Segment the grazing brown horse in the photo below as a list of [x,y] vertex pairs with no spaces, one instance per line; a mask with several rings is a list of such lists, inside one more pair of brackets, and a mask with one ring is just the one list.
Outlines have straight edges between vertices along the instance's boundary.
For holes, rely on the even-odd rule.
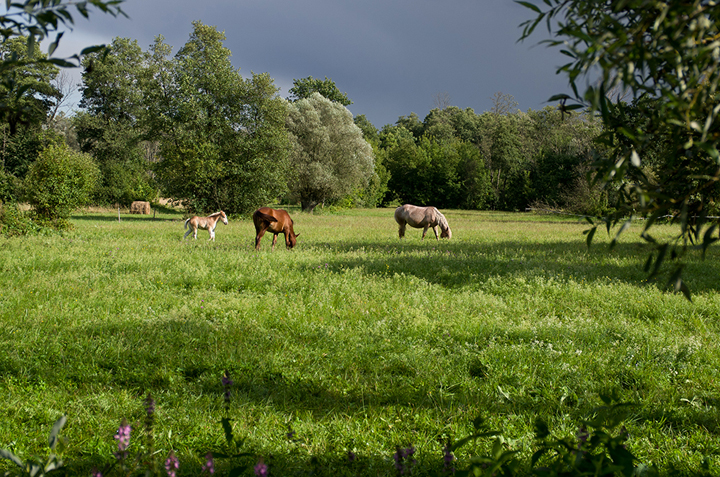
[[441,230],[440,237],[450,239],[452,235],[451,230],[447,221],[443,214],[435,207],[420,207],[409,204],[405,204],[395,210],[394,216],[396,221],[399,225],[399,237],[403,238],[405,234],[406,224],[416,228],[424,228],[421,240],[423,240],[429,228],[433,229],[437,240],[439,240],[437,229],[438,225]]
[[188,229],[183,238],[185,239],[191,233],[193,234],[193,238],[197,240],[197,229],[203,229],[208,230],[210,236],[209,240],[215,241],[215,229],[219,220],[221,220],[226,226],[228,222],[226,215],[222,210],[206,217],[193,216],[185,221],[184,228]]
[[260,241],[267,230],[273,233],[272,249],[274,250],[278,234],[283,233],[285,237],[286,247],[291,250],[297,243],[296,237],[300,234],[295,234],[293,228],[293,222],[286,210],[278,210],[267,207],[263,207],[256,210],[253,214],[253,221],[256,229],[255,250],[260,250]]

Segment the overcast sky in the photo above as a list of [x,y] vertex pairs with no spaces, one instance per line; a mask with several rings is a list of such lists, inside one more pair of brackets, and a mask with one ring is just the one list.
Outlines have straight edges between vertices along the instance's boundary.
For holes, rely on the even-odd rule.
[[543,38],[538,35],[522,43],[517,42],[521,32],[518,25],[532,16],[532,12],[510,0],[129,0],[122,5],[129,18],[116,18],[93,11],[88,22],[77,14],[75,29],[63,36],[61,54],[68,56],[91,44],[110,43],[115,36],[136,39],[143,50],[147,50],[157,35],[163,35],[174,53],[188,41],[194,19],[213,26],[226,34],[225,46],[232,51],[231,62],[244,74],[268,72],[285,98],[294,79],[310,76],[322,79],[327,76],[354,102],[348,107],[354,115],[364,114],[377,127],[395,123],[399,117],[415,112],[422,120],[432,107],[438,94],[449,94],[450,105],[473,108],[478,114],[492,107],[491,97],[496,91],[514,96],[520,110],[541,109],[551,95],[568,91],[566,77],[555,75],[556,67],[565,62],[561,54],[536,43]]

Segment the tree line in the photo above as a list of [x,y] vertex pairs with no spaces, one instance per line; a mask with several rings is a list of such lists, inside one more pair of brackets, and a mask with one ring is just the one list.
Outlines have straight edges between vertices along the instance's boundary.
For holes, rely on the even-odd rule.
[[[0,96],[9,107],[2,113],[2,169],[0,173],[0,201],[33,200],[39,174],[29,175],[48,148],[85,168],[72,167],[72,174],[84,173],[85,202],[108,205],[126,205],[135,200],[153,200],[161,196],[181,202],[192,212],[209,212],[222,209],[230,213],[246,213],[270,202],[299,203],[306,212],[321,204],[363,207],[390,206],[409,203],[445,208],[523,210],[529,207],[553,207],[593,216],[615,211],[624,189],[593,182],[596,161],[611,157],[615,147],[627,140],[626,130],[647,128],[647,111],[657,111],[659,102],[641,98],[628,102],[609,100],[602,116],[563,105],[522,112],[509,94],[495,93],[490,110],[480,113],[450,105],[447,96],[421,120],[415,113],[399,117],[395,124],[377,128],[363,115],[354,117],[346,107],[353,103],[330,79],[296,78],[288,99],[281,98],[271,77],[265,73],[244,77],[231,64],[223,33],[197,20],[187,43],[174,54],[161,35],[144,51],[134,39],[116,38],[108,49],[91,52],[83,57],[80,110],[70,117],[57,112],[67,95],[56,64],[31,62],[13,70],[14,81],[0,84]],[[641,171],[651,177],[667,164],[666,136],[657,134]],[[4,58],[45,58],[35,43],[31,54],[25,37],[14,37],[0,46]]]

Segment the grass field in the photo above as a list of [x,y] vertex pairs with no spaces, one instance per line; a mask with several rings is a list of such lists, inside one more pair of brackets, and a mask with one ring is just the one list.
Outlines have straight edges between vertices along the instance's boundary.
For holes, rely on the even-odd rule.
[[[704,261],[694,254],[684,273],[694,301],[663,291],[662,282],[648,282],[642,270],[648,251],[638,238],[639,224],[626,233],[612,252],[600,232],[589,251],[581,234],[587,225],[562,217],[446,210],[454,234],[451,241],[420,240],[421,230],[411,229],[400,242],[391,209],[378,209],[307,215],[291,210],[299,236],[297,249],[287,252],[281,235],[274,253],[267,234],[255,253],[252,221],[236,219],[218,227],[214,244],[202,230],[197,241],[183,241],[182,215],[167,210],[153,217],[92,213],[74,215],[72,233],[0,240],[0,446],[24,458],[46,452],[49,429],[62,413],[67,413],[65,460],[71,474],[87,474],[112,462],[118,444],[113,438],[123,417],[134,427],[129,451],[138,451],[145,412],[142,401],[150,392],[156,401],[155,447],[162,460],[173,449],[180,461],[180,475],[199,475],[206,451],[222,449],[225,441],[219,421],[225,414],[221,376],[228,369],[233,381],[229,414],[250,468],[262,456],[274,475],[351,475],[395,475],[392,456],[398,446],[416,448],[417,476],[441,470],[443,445],[471,434],[473,418],[484,415],[489,428],[503,431],[504,444],[528,461],[534,449],[533,422],[543,416],[556,436],[575,436],[579,422],[601,403],[598,394],[614,392],[631,407],[628,447],[640,460],[669,474],[698,472],[704,459],[717,467],[720,454],[719,251],[712,247]],[[479,440],[457,451],[458,468],[471,456],[488,450],[490,440]],[[8,460],[1,461],[0,472],[12,469]],[[657,235],[672,231],[660,225]]]

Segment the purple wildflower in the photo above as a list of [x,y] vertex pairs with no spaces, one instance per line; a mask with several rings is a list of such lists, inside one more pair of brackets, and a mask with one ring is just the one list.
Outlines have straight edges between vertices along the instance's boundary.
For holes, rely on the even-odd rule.
[[212,453],[208,453],[205,457],[207,462],[203,465],[202,469],[202,473],[207,471],[210,475],[215,473],[214,464],[214,459]]
[[179,468],[179,461],[172,450],[169,455],[165,462],[165,468],[169,477],[176,477],[176,473]]
[[98,468],[93,468],[93,470],[91,472],[91,477],[102,477],[102,473],[101,472],[96,469]]
[[579,450],[588,439],[590,435],[588,431],[584,427],[580,427],[577,432],[576,436],[578,440],[578,448]]
[[443,449],[444,471],[451,473],[455,472],[454,471],[453,463],[455,458],[452,452],[452,448],[449,442]]
[[402,475],[409,474],[413,465],[416,464],[416,460],[412,457],[416,450],[413,446],[405,449],[401,449],[398,445],[396,448],[396,453],[392,456],[395,461],[395,467],[399,474]]
[[262,458],[260,458],[260,459],[254,468],[254,472],[257,477],[267,477],[268,475],[268,468],[266,464],[264,462]]
[[127,457],[127,449],[129,446],[131,431],[131,427],[124,418],[114,438],[118,441],[118,451],[114,454],[117,459],[122,459]]
[[357,458],[356,454],[354,452],[350,451],[348,451],[348,458],[349,462],[354,462]]
[[233,381],[230,379],[229,372],[226,370],[222,378],[222,383],[224,390],[224,399],[226,403],[229,403],[231,393],[230,388],[233,384]]
[[155,410],[155,402],[150,393],[149,392],[144,402],[145,406],[147,415],[150,419],[154,414]]

